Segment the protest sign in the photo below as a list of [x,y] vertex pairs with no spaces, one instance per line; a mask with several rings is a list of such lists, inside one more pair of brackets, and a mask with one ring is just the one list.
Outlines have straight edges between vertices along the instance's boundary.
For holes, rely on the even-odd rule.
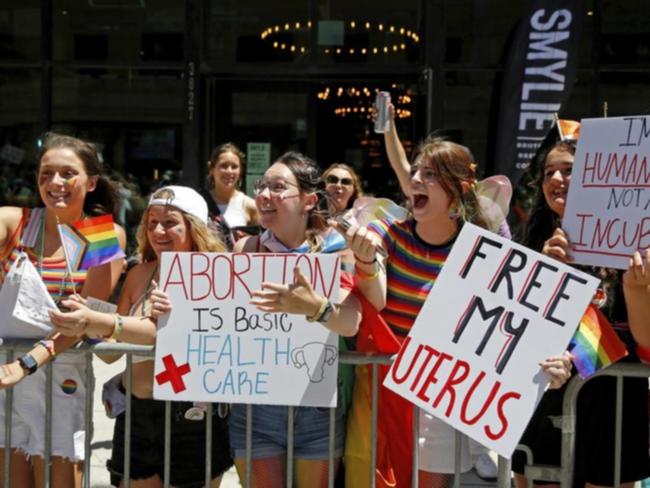
[[573,166],[570,186],[562,226],[569,236],[575,263],[623,269],[627,269],[631,257],[635,251],[650,248],[650,116],[631,116],[625,117],[583,120]]
[[262,282],[293,283],[294,267],[298,266],[317,292],[335,301],[338,297],[340,260],[337,255],[322,254],[200,253],[162,253],[159,288],[167,292],[173,305],[172,313],[160,319],[156,342],[154,398],[164,400],[182,400],[260,404],[335,407],[336,401],[338,358],[338,336],[320,324],[307,322],[305,316],[262,312],[249,303],[253,291],[261,289]]
[[510,458],[549,380],[539,365],[547,357],[563,354],[598,284],[597,279],[473,225],[465,223],[441,272],[387,376],[384,385],[501,455]]

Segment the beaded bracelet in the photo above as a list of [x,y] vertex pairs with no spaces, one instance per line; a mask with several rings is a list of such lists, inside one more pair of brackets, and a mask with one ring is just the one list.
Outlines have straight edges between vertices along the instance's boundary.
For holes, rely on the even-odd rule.
[[35,346],[39,345],[45,348],[48,352],[50,357],[53,358],[56,356],[56,352],[54,346],[54,341],[52,340],[47,339],[43,339],[38,341],[33,345]]

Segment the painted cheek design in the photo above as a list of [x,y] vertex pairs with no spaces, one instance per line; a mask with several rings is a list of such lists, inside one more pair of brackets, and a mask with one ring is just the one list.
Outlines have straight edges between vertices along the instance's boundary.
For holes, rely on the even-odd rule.
[[64,180],[64,184],[70,187],[70,189],[76,188],[75,187],[78,181],[78,176],[74,176]]

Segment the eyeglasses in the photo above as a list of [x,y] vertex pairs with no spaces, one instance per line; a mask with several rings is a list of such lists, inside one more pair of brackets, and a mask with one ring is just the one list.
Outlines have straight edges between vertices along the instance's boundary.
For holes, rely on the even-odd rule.
[[326,183],[328,184],[337,185],[335,184],[340,184],[344,186],[351,186],[353,185],[353,181],[352,179],[348,177],[340,178],[334,175],[328,175],[326,178]]
[[291,187],[298,188],[298,186],[294,184],[287,182],[283,180],[275,180],[271,181],[264,179],[259,179],[254,183],[253,188],[254,193],[256,196],[261,194],[265,190],[268,188],[271,195],[277,196],[281,195],[285,192]]

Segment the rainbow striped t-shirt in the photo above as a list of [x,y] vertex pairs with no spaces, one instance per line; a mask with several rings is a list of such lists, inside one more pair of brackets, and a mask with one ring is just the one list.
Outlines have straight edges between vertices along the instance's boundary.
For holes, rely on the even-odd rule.
[[[41,213],[27,210],[23,212],[23,218],[16,231],[8,241],[6,247],[8,254],[5,259],[0,260],[0,284],[21,252],[26,252],[29,258],[40,273],[46,288],[54,300],[65,298],[75,292],[79,293],[83,288],[86,278],[87,272],[83,270],[72,273],[72,277],[68,275],[64,256],[43,258],[39,267],[39,254],[32,249],[23,245],[23,232],[35,226],[29,224],[34,220],[43,218]],[[40,228],[40,224],[36,227]]]
[[428,244],[418,237],[415,231],[415,222],[412,218],[402,222],[389,222],[385,220],[374,221],[369,226],[370,231],[378,235],[389,254],[386,267],[387,279],[387,300],[385,308],[381,311],[381,315],[396,335],[404,337],[408,334],[442,267],[447,258],[453,244],[453,240],[439,246]]

